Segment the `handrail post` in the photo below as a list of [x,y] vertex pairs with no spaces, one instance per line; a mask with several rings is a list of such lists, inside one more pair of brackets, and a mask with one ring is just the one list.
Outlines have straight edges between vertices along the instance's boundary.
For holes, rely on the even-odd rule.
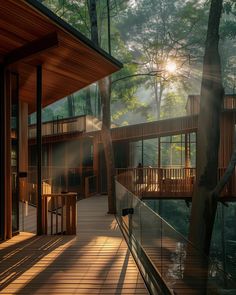
[[42,173],[41,169],[42,163],[42,65],[38,65],[37,68],[37,82],[36,80],[37,88],[37,140],[37,194],[38,198],[37,207],[37,233],[38,235],[42,235],[42,186]]

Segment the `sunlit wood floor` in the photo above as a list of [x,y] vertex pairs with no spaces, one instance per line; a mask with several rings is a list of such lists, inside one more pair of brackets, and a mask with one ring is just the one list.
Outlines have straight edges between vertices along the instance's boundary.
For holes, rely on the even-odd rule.
[[[148,294],[147,289],[117,225],[114,216],[106,214],[107,208],[106,196],[96,196],[78,202],[78,223],[76,236],[36,236],[32,233],[24,232],[8,241],[4,242],[0,244],[0,294],[117,294]],[[28,216],[24,218],[24,231],[28,229],[33,232],[35,225],[34,209],[29,207]]]

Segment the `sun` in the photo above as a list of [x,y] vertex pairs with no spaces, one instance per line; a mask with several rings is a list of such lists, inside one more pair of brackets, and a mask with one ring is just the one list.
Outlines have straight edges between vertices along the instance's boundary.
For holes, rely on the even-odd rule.
[[165,68],[167,72],[172,73],[176,72],[177,66],[175,62],[171,61],[167,62],[167,63]]

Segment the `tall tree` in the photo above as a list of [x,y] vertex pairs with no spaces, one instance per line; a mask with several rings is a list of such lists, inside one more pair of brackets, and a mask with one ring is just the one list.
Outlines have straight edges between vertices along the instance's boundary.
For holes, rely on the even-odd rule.
[[162,102],[165,95],[171,87],[170,86],[185,82],[188,78],[190,57],[196,52],[198,47],[202,45],[200,29],[203,27],[204,13],[203,7],[196,1],[182,1],[162,0],[158,1],[154,0],[138,0],[127,12],[124,16],[124,20],[119,26],[128,46],[132,49],[134,62],[138,64],[139,73],[150,73],[146,77],[144,85],[152,91],[152,96],[156,106],[156,118],[160,120],[161,106]]
[[91,115],[93,114],[92,110],[91,99],[91,91],[90,87],[87,87],[85,91],[86,91],[86,113],[87,115]]
[[222,4],[223,0],[212,0],[210,7],[208,26],[205,49],[201,90],[201,94],[199,120],[197,142],[197,177],[196,186],[194,191],[192,207],[189,238],[196,246],[207,254],[209,253],[210,244],[217,205],[217,200],[212,196],[212,192],[217,183],[218,157],[220,130],[220,117],[222,101],[224,93],[221,78],[221,65],[218,47],[219,43],[219,28],[222,9]]
[[70,117],[74,117],[75,115],[75,106],[74,99],[74,95],[72,95],[74,94],[70,95],[67,97],[68,111],[68,116]]
[[[96,9],[98,33],[97,39],[98,39],[99,46],[106,50],[109,50],[108,25],[108,14],[107,3],[109,3],[109,10],[112,21],[110,24],[111,30],[111,47],[113,54],[125,64],[124,68],[120,72],[113,75],[113,81],[118,79],[123,76],[128,76],[135,73],[137,66],[131,63],[132,56],[120,35],[117,25],[120,21],[119,15],[123,12],[128,5],[126,1],[120,0],[100,0],[96,2]],[[88,4],[87,0],[76,1],[66,0],[43,0],[43,3],[49,7],[52,11],[69,23],[74,27],[79,30],[89,38],[91,38],[90,18]],[[123,81],[114,83],[112,88],[111,103],[113,106],[112,111],[114,115],[113,118],[117,120],[128,111],[143,111],[143,104],[138,104],[138,99],[134,92],[139,84],[136,78],[124,84]],[[86,114],[94,114],[101,118],[101,114],[99,112],[101,108],[100,98],[97,92],[95,94],[94,85],[85,89],[74,95],[75,113],[80,113],[81,107],[81,102],[78,101],[82,99],[84,103],[83,109]],[[68,105],[65,104],[66,110]],[[139,109],[135,110],[138,105]]]
[[[99,81],[99,87],[101,99],[102,111],[102,126],[101,133],[102,141],[104,149],[106,163],[107,177],[108,206],[108,213],[112,214],[116,213],[115,190],[115,174],[114,157],[110,130],[111,120],[110,106],[111,90],[111,77],[107,77]],[[97,18],[96,0],[89,0],[89,12],[91,27],[91,39],[95,44],[99,45],[98,27]]]

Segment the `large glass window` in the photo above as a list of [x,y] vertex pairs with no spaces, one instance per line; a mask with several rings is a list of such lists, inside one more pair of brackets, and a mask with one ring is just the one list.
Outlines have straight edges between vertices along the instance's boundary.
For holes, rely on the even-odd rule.
[[130,143],[130,166],[135,167],[140,163],[144,166],[149,166],[158,167],[160,162],[160,167],[193,167],[193,169],[196,165],[196,133],[186,133],[188,134],[183,134],[161,137],[160,136],[160,140],[157,138],[136,141]]

